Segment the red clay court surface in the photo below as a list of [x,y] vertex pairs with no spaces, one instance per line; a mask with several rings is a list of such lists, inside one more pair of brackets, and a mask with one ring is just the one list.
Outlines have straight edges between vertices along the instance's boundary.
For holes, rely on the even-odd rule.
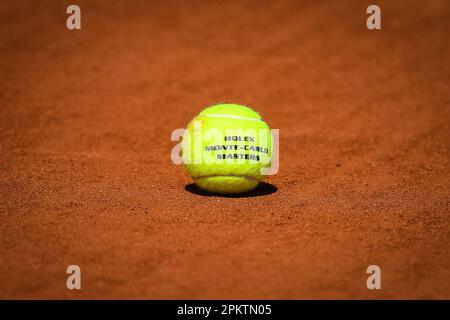
[[[382,31],[369,31],[366,27],[368,1],[76,1],[82,11],[82,31],[68,31],[65,25],[67,4],[63,1],[17,1],[1,1],[0,7],[0,298],[233,298],[238,299],[283,298],[450,298],[450,163],[450,1],[376,1],[382,11]],[[172,130],[182,127],[203,108],[220,101],[235,102],[256,108],[272,128],[280,129],[280,172],[253,194],[237,198],[207,196],[197,193],[183,167],[172,164],[169,154],[176,143],[169,140]],[[69,291],[66,287],[66,268],[73,263],[82,269],[82,291]],[[368,290],[366,268],[373,263],[382,269],[382,290]]]

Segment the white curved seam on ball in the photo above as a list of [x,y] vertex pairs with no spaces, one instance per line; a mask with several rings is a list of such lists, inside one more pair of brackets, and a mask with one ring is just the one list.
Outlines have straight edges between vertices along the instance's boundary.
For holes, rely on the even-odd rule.
[[205,176],[193,177],[194,180],[200,179],[204,179],[214,177],[238,177],[245,178],[245,179],[257,182],[259,182],[261,181],[251,176],[243,175],[207,175]]
[[220,114],[207,114],[201,116],[210,117],[215,117],[222,118],[235,119],[244,120],[261,122],[263,120],[261,119],[246,117],[239,116]]

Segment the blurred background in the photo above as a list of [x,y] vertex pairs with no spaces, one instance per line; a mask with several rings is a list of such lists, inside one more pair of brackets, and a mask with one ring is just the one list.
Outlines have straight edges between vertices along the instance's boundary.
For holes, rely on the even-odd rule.
[[[450,82],[450,13],[448,1],[376,1],[381,10],[381,30],[366,29],[368,1],[179,1],[13,1],[0,2],[0,298],[216,298],[255,299],[266,298],[450,298],[449,214]],[[266,180],[278,190],[258,197],[232,199],[199,195],[184,189],[192,182],[183,167],[172,164],[169,155],[175,143],[169,140],[172,129],[181,128],[204,107],[219,102],[235,102],[255,108],[272,128],[280,129],[280,173]],[[67,265],[79,265],[82,272],[82,291],[70,291],[66,289]],[[366,289],[366,268],[373,263],[382,269],[382,291]],[[76,3],[81,9],[81,30],[66,29],[66,7]]]

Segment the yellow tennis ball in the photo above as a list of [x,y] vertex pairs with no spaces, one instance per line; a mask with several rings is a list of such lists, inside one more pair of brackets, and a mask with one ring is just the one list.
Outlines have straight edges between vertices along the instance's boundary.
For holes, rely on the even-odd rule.
[[205,109],[189,123],[183,137],[182,147],[183,153],[183,161],[188,172],[197,186],[207,191],[225,194],[241,193],[254,189],[263,178],[262,170],[270,166],[272,150],[270,129],[258,113],[247,107],[236,104],[218,104]]

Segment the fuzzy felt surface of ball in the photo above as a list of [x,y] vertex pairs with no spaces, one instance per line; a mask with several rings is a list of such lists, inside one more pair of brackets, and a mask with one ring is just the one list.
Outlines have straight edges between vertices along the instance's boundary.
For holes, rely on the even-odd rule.
[[222,194],[233,194],[246,192],[254,189],[263,178],[262,169],[270,166],[272,142],[270,129],[257,112],[248,107],[236,104],[217,104],[203,110],[189,123],[183,137],[182,147],[184,165],[196,185],[202,189],[210,192]]

